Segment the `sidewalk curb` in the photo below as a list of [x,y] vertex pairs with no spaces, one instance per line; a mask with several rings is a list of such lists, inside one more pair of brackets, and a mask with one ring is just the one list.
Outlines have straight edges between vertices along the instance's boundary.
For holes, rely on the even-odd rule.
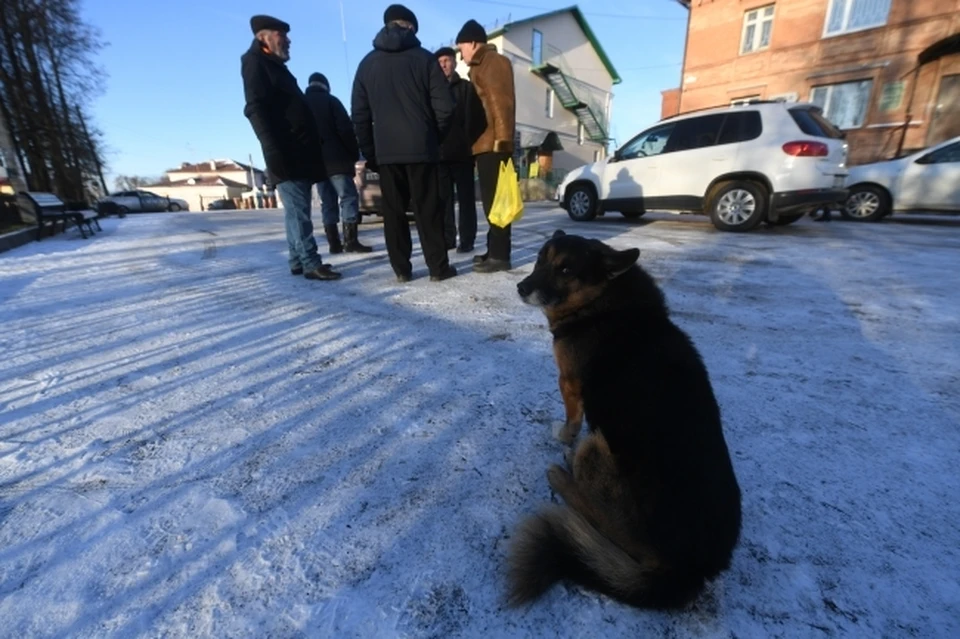
[[0,253],[25,245],[36,239],[37,227],[29,227],[1,235],[0,236]]

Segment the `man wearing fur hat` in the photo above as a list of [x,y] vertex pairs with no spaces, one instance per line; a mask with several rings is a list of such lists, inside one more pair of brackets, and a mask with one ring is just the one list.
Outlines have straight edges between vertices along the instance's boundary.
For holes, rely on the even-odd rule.
[[416,16],[404,5],[389,5],[384,14],[384,26],[374,39],[374,49],[359,63],[352,92],[352,117],[360,148],[368,167],[379,172],[382,195],[381,204],[385,238],[391,264],[399,282],[408,282],[412,277],[412,242],[406,215],[407,202],[412,204],[424,257],[432,281],[441,281],[456,275],[456,269],[449,264],[443,229],[443,209],[439,181],[440,143],[449,128],[454,109],[454,101],[447,81],[433,55],[421,46],[416,34],[418,27]]
[[295,78],[286,67],[291,40],[288,36],[290,25],[270,16],[256,15],[250,21],[255,38],[250,48],[241,58],[241,71],[246,102],[244,112],[261,144],[269,181],[276,186],[284,207],[290,272],[314,280],[338,280],[341,275],[322,263],[313,234],[311,215],[311,195],[312,185],[325,179],[322,158],[321,141],[314,119]]
[[[327,179],[317,184],[318,195],[321,199],[321,211],[324,229],[331,253],[368,253],[373,249],[360,243],[358,236],[359,210],[358,193],[354,182],[356,162],[359,158],[359,150],[351,120],[340,100],[331,94],[328,79],[322,73],[313,73],[309,78],[309,84],[305,92],[305,98],[314,116],[323,144],[323,161]],[[341,218],[343,225],[343,242],[341,243],[338,227]]]
[[[515,95],[513,67],[509,59],[497,52],[496,47],[487,43],[487,35],[482,26],[474,20],[468,20],[455,40],[464,62],[470,67],[469,76],[483,105],[486,116],[487,127],[471,148],[476,160],[483,206],[488,219],[496,191],[500,164],[511,157],[514,149],[515,123]],[[486,273],[509,270],[511,266],[511,225],[502,228],[490,224],[487,237],[487,253],[474,257],[475,272]]]

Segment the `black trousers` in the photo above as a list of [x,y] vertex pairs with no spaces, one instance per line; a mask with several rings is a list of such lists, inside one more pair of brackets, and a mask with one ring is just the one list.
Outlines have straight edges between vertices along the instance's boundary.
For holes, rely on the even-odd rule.
[[444,224],[444,234],[447,247],[452,247],[456,245],[458,230],[458,226],[455,213],[455,204],[459,204],[459,231],[460,245],[469,248],[474,246],[477,233],[477,216],[474,177],[474,163],[472,159],[467,162],[455,162],[440,164],[441,180],[441,186],[443,190],[445,211]]
[[385,240],[391,265],[396,274],[408,275],[412,273],[411,255],[412,243],[410,231],[406,216],[407,204],[412,206],[425,262],[431,275],[438,275],[449,266],[443,233],[443,213],[438,164],[389,164],[380,166],[381,212],[383,219]]
[[[482,153],[476,156],[476,163],[484,211],[489,223],[489,214],[495,195],[499,176],[500,164],[510,158],[511,154],[495,153]],[[490,224],[487,236],[487,253],[489,258],[500,260],[509,261],[511,252],[511,224],[503,228]]]

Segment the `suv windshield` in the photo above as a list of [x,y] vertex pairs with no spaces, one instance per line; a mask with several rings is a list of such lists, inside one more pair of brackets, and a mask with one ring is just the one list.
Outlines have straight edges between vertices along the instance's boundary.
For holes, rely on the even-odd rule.
[[819,110],[810,108],[793,108],[788,111],[802,132],[808,135],[819,137],[835,139],[840,139],[844,138],[843,132],[835,126],[821,114]]

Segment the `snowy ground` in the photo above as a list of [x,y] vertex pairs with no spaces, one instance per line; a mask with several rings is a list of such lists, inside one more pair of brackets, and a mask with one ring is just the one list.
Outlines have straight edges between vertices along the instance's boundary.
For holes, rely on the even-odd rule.
[[[362,239],[381,250],[369,256],[334,256],[344,280],[321,284],[288,275],[280,214],[260,211],[144,215],[108,220],[95,240],[60,235],[0,255],[0,635],[6,637],[82,636],[569,637],[960,637],[960,297],[957,270],[960,224],[890,222],[877,225],[810,222],[742,235],[716,233],[704,218],[606,219],[578,226],[559,210],[533,207],[515,231],[515,271],[487,276],[470,273],[469,257],[454,256],[463,276],[439,284],[429,282],[418,254],[413,284],[397,285],[388,266],[379,225],[363,226]],[[551,499],[544,471],[563,454],[549,427],[562,413],[548,333],[538,310],[521,305],[515,291],[543,240],[558,227],[642,250],[641,261],[664,286],[677,323],[694,337],[711,372],[744,497],[744,529],[733,565],[688,612],[663,615],[631,609],[572,586],[559,586],[526,611],[502,609],[504,555],[509,534],[521,517]]]

